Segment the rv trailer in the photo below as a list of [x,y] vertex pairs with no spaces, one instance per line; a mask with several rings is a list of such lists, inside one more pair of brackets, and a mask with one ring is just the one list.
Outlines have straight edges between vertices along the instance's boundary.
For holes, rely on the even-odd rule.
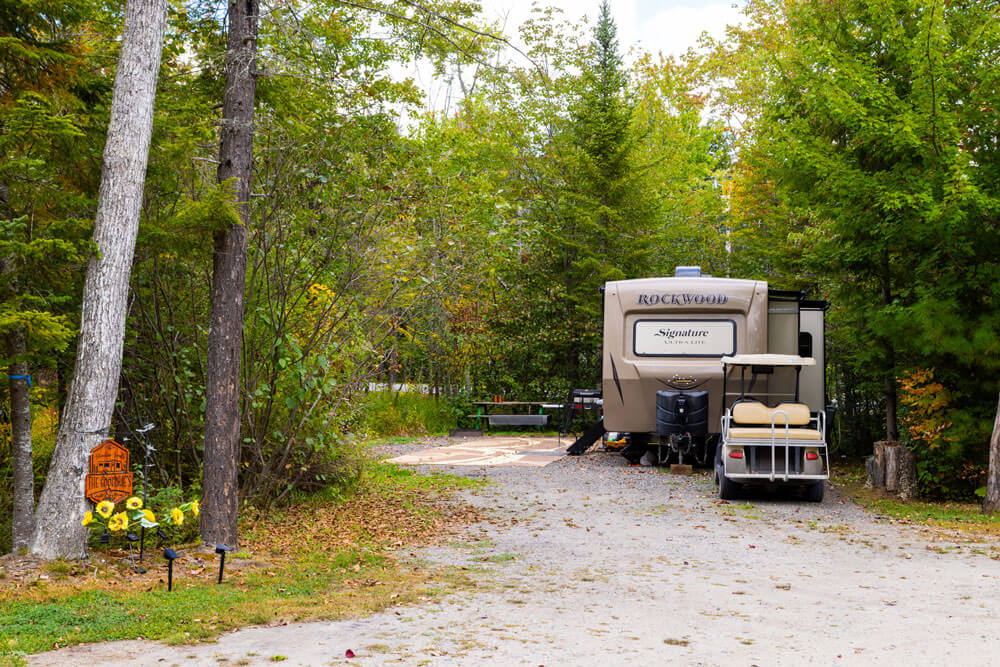
[[[806,300],[801,292],[770,289],[767,282],[714,277],[702,274],[699,267],[678,267],[674,277],[616,281],[605,284],[602,386],[605,430],[630,434],[630,455],[636,462],[641,455],[660,464],[671,462],[709,465],[718,459],[718,449],[735,404],[755,400],[763,405],[796,402],[796,421],[802,411],[825,423],[824,328],[826,302]],[[805,455],[801,447],[791,447],[780,464],[762,455],[752,462],[761,469],[736,474],[753,475],[727,485],[727,492],[742,484],[770,482],[775,465],[783,468],[777,481],[796,481],[783,473],[784,462]],[[722,364],[740,355],[778,355],[806,359],[793,373],[762,363],[740,366]],[[745,381],[743,385],[726,377],[734,374]],[[772,469],[763,476],[766,458]],[[816,484],[812,476],[802,484]],[[773,432],[782,423],[779,414]],[[743,417],[744,408],[735,417]]]

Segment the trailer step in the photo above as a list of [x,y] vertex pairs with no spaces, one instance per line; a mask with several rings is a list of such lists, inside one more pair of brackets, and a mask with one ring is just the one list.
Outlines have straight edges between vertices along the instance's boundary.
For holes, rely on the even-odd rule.
[[570,455],[576,456],[581,455],[587,451],[605,432],[603,421],[599,421],[588,428],[566,451]]

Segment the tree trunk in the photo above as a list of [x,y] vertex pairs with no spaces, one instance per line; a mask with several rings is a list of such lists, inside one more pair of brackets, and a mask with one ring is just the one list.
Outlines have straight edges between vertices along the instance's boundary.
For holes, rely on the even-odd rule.
[[[886,347],[886,374],[883,379],[884,387],[886,427],[886,441],[895,442],[898,437],[897,414],[897,396],[895,370],[895,349],[892,341],[887,338],[884,342]],[[893,299],[891,285],[891,279],[890,258],[887,249],[882,255],[881,293],[883,305],[887,307],[892,305]]]
[[12,551],[18,551],[28,546],[33,528],[34,495],[33,478],[30,399],[29,393],[28,366],[24,360],[26,352],[24,332],[19,330],[8,335],[9,354],[14,361],[8,368],[11,411],[11,437],[13,472],[13,486]]
[[866,460],[866,488],[883,490],[905,500],[918,497],[919,488],[916,467],[916,456],[905,444],[891,441],[880,441],[875,443],[873,456]]
[[166,20],[166,0],[129,0],[126,9],[122,46],[115,80],[94,231],[97,252],[88,263],[74,372],[46,482],[39,501],[36,524],[29,551],[45,558],[78,558],[86,556],[87,529],[80,524],[85,510],[84,485],[88,453],[108,432],[119,383],[126,316],[126,301],[133,253],[138,228],[153,119],[156,86]]
[[994,512],[1000,509],[1000,399],[998,403],[989,451],[989,465],[986,492],[982,508],[984,512]]
[[898,436],[897,417],[897,394],[894,370],[890,369],[889,373],[884,379],[884,388],[886,419],[886,440],[895,442]]
[[250,201],[253,160],[253,123],[256,78],[255,67],[259,0],[230,0],[228,12],[229,26],[218,176],[220,183],[234,178],[234,199],[242,224],[215,233],[211,309],[206,366],[206,416],[203,470],[203,493],[200,529],[203,542],[207,544],[223,543],[232,547],[238,546],[238,467],[240,443],[239,392],[247,243],[247,226],[250,221]]

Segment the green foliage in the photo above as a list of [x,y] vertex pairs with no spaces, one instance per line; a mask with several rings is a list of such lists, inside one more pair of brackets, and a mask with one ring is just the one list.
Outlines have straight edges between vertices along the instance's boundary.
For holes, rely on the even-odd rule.
[[361,425],[361,431],[371,438],[406,435],[445,434],[455,427],[462,415],[466,414],[459,403],[453,399],[438,398],[411,392],[393,392],[370,392],[364,397],[363,418]]
[[183,206],[171,224],[189,234],[200,235],[210,235],[214,232],[229,229],[236,225],[241,225],[242,221],[233,203],[232,189],[235,178],[212,187],[208,186],[202,193],[197,201],[192,201]]
[[[983,109],[992,105],[998,93],[996,69],[980,56],[1000,47],[1000,31],[987,5],[907,0],[882,1],[854,0],[845,3],[755,2],[748,5],[748,27],[734,32],[727,55],[736,85],[721,92],[732,109],[748,116],[740,147],[739,224],[773,245],[762,263],[831,298],[832,351],[842,379],[852,379],[858,412],[880,410],[880,391],[890,401],[901,370],[914,365],[937,367],[944,388],[953,393],[955,418],[972,425],[986,410],[997,388],[998,250],[997,138],[995,125],[983,125]],[[944,468],[954,468],[983,451],[982,428],[959,430],[947,456],[941,451],[922,463],[921,482],[929,492]]]
[[[83,38],[77,33],[91,8],[91,3],[78,0],[65,3],[42,2],[14,3],[0,15],[0,151],[0,319],[0,340],[17,331],[24,333],[27,347],[25,358],[15,360],[36,365],[53,365],[53,352],[64,352],[73,338],[72,317],[80,273],[90,251],[86,240],[89,224],[78,220],[87,217],[93,170],[87,163],[97,142],[85,134],[95,113],[88,107],[103,86],[88,70]],[[5,346],[0,346],[0,366],[12,363]]]
[[[827,320],[830,393],[838,398],[843,451],[866,452],[883,431],[881,412],[897,378],[909,370],[933,367],[949,406],[940,413],[942,442],[932,446],[910,422],[925,490],[957,496],[978,485],[988,419],[999,378],[1000,141],[994,121],[1000,78],[988,55],[1000,49],[1000,31],[989,6],[933,0],[751,1],[746,22],[704,56],[679,60],[640,53],[626,69],[607,1],[592,29],[564,22],[555,8],[537,8],[520,35],[532,62],[509,61],[500,44],[457,24],[474,20],[475,3],[439,0],[425,6],[375,1],[375,11],[322,0],[271,7],[260,23],[255,145],[241,385],[241,494],[259,506],[328,484],[349,489],[362,475],[356,435],[443,432],[470,411],[469,400],[498,394],[521,399],[560,399],[573,387],[596,385],[601,361],[601,285],[608,280],[670,274],[677,264],[699,264],[710,272],[807,290],[835,304]],[[121,8],[97,2],[36,0],[11,4],[0,21],[0,333],[26,332],[29,364],[57,370],[50,403],[57,407],[66,383],[104,131]],[[216,7],[203,3],[171,3],[132,289],[116,424],[124,433],[144,418],[157,424],[152,486],[197,491],[204,424],[204,368],[212,233],[236,221],[227,184],[215,183],[225,27]],[[415,114],[421,93],[412,81],[391,76],[398,63],[425,56],[463,90],[463,98],[444,113]],[[383,381],[428,384],[441,399],[363,392],[374,376]],[[903,401],[904,421],[922,408]],[[376,27],[391,38],[368,38]]]

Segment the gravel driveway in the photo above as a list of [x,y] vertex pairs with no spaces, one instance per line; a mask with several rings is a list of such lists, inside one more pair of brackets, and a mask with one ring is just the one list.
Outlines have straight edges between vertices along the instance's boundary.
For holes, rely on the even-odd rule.
[[[492,480],[486,487],[464,492],[469,502],[487,509],[493,520],[470,527],[465,541],[425,550],[419,556],[432,561],[488,570],[483,588],[417,607],[397,608],[363,619],[246,629],[222,636],[216,644],[174,647],[148,642],[129,642],[79,647],[33,657],[32,664],[170,665],[271,664],[270,656],[287,656],[281,664],[586,665],[934,665],[949,662],[955,666],[997,664],[1000,653],[1000,561],[989,558],[998,545],[936,538],[930,533],[869,516],[830,488],[819,506],[778,496],[733,503],[717,501],[709,475],[673,476],[657,469],[629,467],[619,456],[597,453],[576,458],[561,458],[542,468],[452,468],[452,472]],[[414,446],[395,446],[392,455],[414,450]],[[348,648],[357,658],[344,659]]]

